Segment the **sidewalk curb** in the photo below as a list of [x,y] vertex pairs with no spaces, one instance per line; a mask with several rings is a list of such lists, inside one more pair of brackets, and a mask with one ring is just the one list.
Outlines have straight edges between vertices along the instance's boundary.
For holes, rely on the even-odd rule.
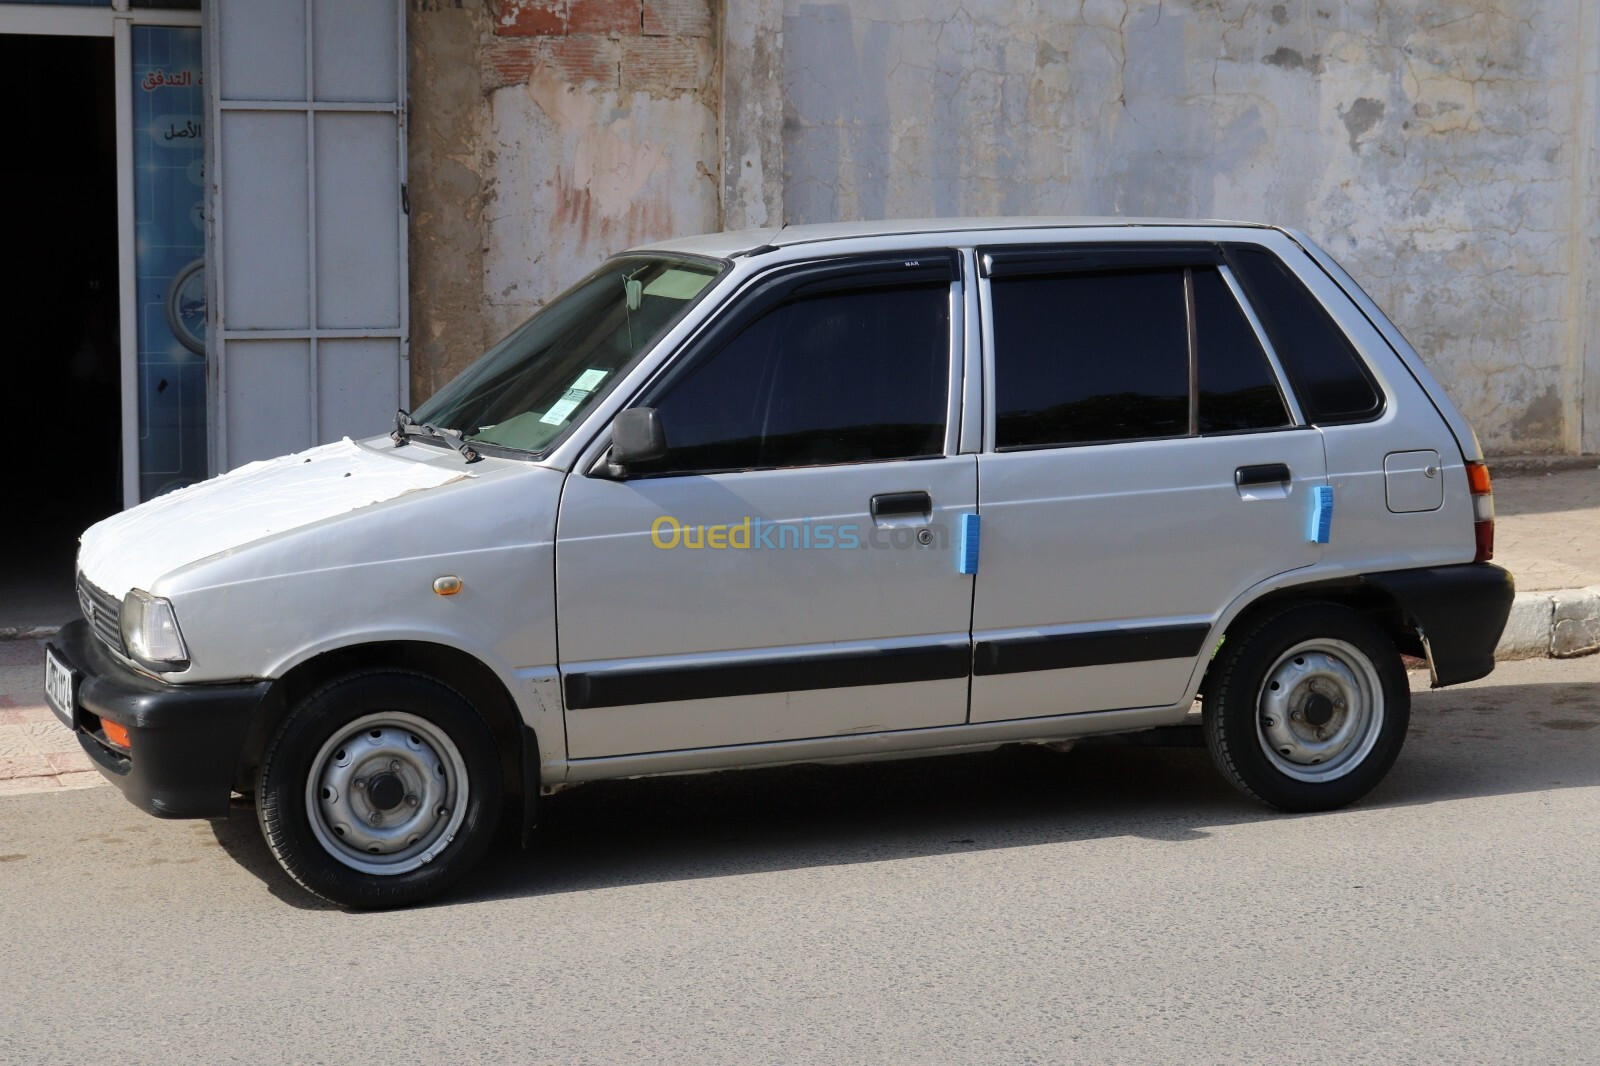
[[1512,455],[1488,457],[1487,461],[1494,476],[1531,477],[1577,470],[1592,470],[1600,468],[1600,454],[1580,455]]
[[54,636],[60,631],[60,626],[52,625],[50,626],[20,626],[0,627],[0,641],[9,640],[43,639]]
[[1519,593],[1515,597],[1505,630],[1495,651],[1495,658],[1499,661],[1546,657],[1569,658],[1600,652],[1600,585],[1582,588]]

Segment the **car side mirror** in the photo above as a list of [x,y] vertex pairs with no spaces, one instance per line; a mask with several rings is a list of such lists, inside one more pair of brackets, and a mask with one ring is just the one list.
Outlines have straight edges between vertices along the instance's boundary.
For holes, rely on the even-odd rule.
[[612,440],[609,459],[609,473],[616,477],[623,476],[629,467],[659,459],[667,455],[668,447],[664,426],[658,411],[650,406],[624,409],[616,415],[612,424]]

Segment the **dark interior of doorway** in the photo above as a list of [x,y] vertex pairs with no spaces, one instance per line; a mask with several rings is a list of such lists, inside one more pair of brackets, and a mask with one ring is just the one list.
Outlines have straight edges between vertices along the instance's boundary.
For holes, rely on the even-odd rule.
[[120,509],[121,430],[114,63],[111,39],[93,37],[0,35],[0,69],[6,70],[10,96],[5,127],[7,165],[0,167],[0,204],[4,204],[4,248],[0,252],[0,348],[5,364],[4,437],[8,444],[1,480],[7,487],[0,523],[0,627],[60,624],[76,613],[71,580],[77,537],[86,526]]

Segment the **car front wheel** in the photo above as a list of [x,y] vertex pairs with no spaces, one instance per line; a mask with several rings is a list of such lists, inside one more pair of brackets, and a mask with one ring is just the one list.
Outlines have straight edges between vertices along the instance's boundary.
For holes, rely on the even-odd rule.
[[264,837],[283,869],[307,890],[329,901],[354,908],[394,907],[415,903],[443,891],[479,860],[493,836],[501,801],[501,775],[493,735],[474,707],[452,688],[424,675],[384,670],[345,677],[316,690],[292,709],[270,746],[260,772],[257,811]]

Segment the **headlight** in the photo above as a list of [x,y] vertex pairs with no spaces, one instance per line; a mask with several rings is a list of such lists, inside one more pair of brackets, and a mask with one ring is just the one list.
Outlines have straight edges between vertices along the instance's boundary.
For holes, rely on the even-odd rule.
[[184,669],[188,664],[188,655],[171,602],[134,588],[127,594],[122,605],[120,623],[124,644],[130,656],[151,668],[160,671]]

